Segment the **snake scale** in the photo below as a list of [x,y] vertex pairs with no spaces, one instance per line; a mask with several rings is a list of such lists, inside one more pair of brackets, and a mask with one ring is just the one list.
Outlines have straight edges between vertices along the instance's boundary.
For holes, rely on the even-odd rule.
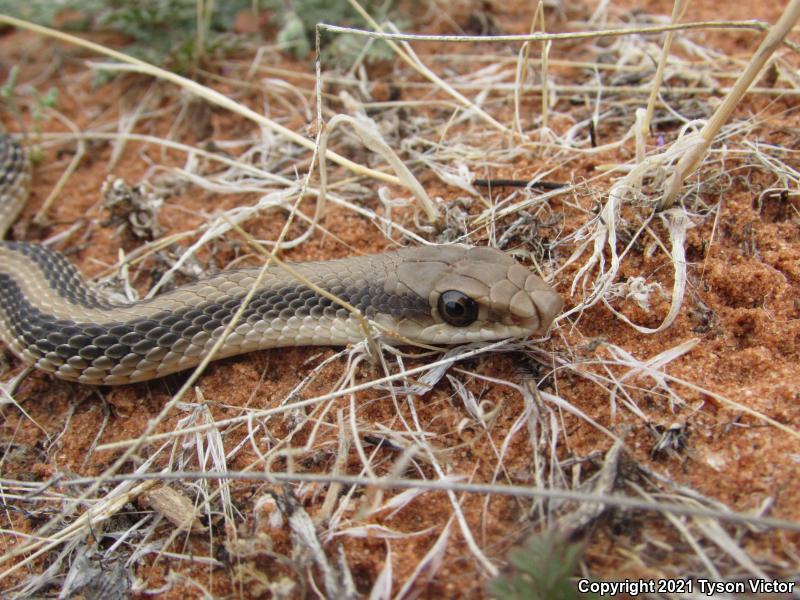
[[[24,361],[61,378],[91,384],[123,384],[148,380],[196,366],[221,336],[259,276],[259,267],[231,270],[150,298],[126,304],[113,300],[93,288],[61,254],[40,244],[2,240],[27,200],[31,170],[25,150],[5,134],[0,134],[0,339]],[[544,334],[562,307],[562,300],[545,281],[504,253],[493,248],[446,245],[403,249],[376,255],[291,265],[300,275],[356,308],[383,331],[425,344],[454,344]],[[260,349],[307,345],[343,345],[359,341],[365,337],[358,318],[341,305],[311,289],[281,267],[270,267],[215,358],[222,358]]]

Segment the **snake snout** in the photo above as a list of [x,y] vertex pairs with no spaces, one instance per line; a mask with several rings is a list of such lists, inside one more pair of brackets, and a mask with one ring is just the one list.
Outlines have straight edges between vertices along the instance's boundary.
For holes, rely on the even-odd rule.
[[518,327],[533,334],[544,335],[563,306],[563,301],[560,295],[538,276],[528,271],[521,273],[521,267],[515,266],[510,270],[508,278],[500,281],[492,286],[490,295],[498,313],[505,312],[508,319]]
[[559,294],[552,290],[538,290],[531,293],[531,298],[537,310],[539,319],[539,326],[534,332],[538,334],[544,334],[550,326],[554,319],[560,312],[563,306],[563,300]]

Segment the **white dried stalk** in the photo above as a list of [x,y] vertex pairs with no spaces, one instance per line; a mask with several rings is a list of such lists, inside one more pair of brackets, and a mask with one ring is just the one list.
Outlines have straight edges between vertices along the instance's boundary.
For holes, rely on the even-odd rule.
[[[644,136],[648,136],[656,101],[663,81],[665,68],[674,38],[675,32],[670,30],[666,34],[663,46],[660,55],[656,73],[651,84],[651,91],[647,105],[646,114],[640,125],[639,133]],[[677,24],[685,13],[689,5],[689,0],[674,0],[671,21],[673,24]]]
[[319,165],[320,173],[320,193],[315,217],[315,221],[324,209],[325,194],[327,187],[327,165],[324,157],[327,156],[327,142],[330,135],[339,125],[345,123],[351,126],[358,137],[367,148],[383,157],[390,165],[395,172],[401,185],[410,191],[416,197],[431,223],[437,223],[440,217],[437,207],[430,198],[425,190],[416,178],[387,143],[383,139],[375,123],[367,117],[355,118],[348,115],[340,114],[329,120],[320,137],[320,161]]
[[767,61],[778,48],[800,18],[800,0],[790,0],[778,21],[769,31],[745,69],[738,78],[734,87],[725,97],[713,115],[700,132],[691,135],[684,145],[688,149],[678,162],[668,181],[664,195],[660,203],[660,208],[667,208],[675,202],[683,182],[699,165],[717,134],[730,117],[749,87],[755,80]]

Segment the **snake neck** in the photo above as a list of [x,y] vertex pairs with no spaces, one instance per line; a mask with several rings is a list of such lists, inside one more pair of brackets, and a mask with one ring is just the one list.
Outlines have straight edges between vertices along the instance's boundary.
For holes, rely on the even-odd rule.
[[[92,383],[125,383],[157,377],[195,365],[223,334],[234,316],[239,313],[237,323],[226,339],[219,356],[228,356],[263,348],[298,345],[338,345],[362,340],[364,334],[348,309],[295,280],[279,268],[268,268],[258,283],[260,268],[234,270],[172,290],[156,297],[127,304],[118,302],[95,290],[61,254],[40,245],[18,242],[0,242],[0,337],[24,359],[63,378]],[[357,309],[368,318],[387,313],[399,318],[423,318],[430,312],[427,300],[411,293],[401,294],[386,289],[388,277],[395,267],[392,254],[315,263],[304,263],[293,266],[307,279]],[[256,286],[248,304],[241,306],[251,287]]]

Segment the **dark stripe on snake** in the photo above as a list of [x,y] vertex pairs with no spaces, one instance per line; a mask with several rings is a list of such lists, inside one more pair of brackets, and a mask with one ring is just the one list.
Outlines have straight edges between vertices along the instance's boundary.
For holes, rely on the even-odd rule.
[[[117,360],[132,354],[156,361],[180,340],[201,345],[218,329],[227,325],[245,296],[232,297],[223,303],[206,303],[196,307],[157,314],[152,317],[121,323],[90,324],[58,319],[41,311],[29,301],[11,277],[0,272],[0,312],[16,335],[25,341],[29,351],[58,365],[66,362],[81,370],[102,357]],[[264,290],[255,293],[242,315],[240,323],[270,322],[276,320],[284,322],[290,318],[319,317],[347,319],[348,310],[302,285]],[[388,312],[390,304],[393,313],[412,318],[429,312],[428,302],[416,297],[406,296],[398,303],[398,296],[386,294],[380,287],[350,288],[336,286],[329,291],[358,308],[368,319],[380,312]]]

